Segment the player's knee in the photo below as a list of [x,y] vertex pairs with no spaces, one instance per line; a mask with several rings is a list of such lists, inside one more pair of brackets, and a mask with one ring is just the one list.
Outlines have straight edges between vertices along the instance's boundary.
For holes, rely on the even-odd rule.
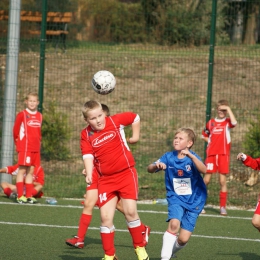
[[252,220],[252,224],[254,227],[260,231],[260,222],[254,218]]

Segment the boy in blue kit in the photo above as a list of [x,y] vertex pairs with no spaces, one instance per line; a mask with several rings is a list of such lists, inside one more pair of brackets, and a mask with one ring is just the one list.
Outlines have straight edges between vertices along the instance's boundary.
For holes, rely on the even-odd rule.
[[147,171],[153,173],[161,170],[165,170],[165,181],[168,205],[168,228],[163,237],[163,244],[161,252],[161,260],[168,260],[175,256],[175,253],[184,247],[190,238],[194,230],[197,219],[205,204],[207,196],[207,190],[201,175],[206,173],[206,167],[199,156],[194,152],[190,150],[195,141],[195,134],[193,130],[189,128],[181,128],[176,131],[173,142],[174,151],[165,153],[160,159],[148,166]]

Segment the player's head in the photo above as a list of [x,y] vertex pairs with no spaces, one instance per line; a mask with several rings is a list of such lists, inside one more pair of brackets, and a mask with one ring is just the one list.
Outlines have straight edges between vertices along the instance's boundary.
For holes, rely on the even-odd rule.
[[110,114],[109,107],[106,105],[102,103],[101,104],[102,108],[104,112],[106,115],[106,116],[110,116]]
[[26,97],[25,101],[26,105],[26,107],[32,111],[36,111],[39,104],[38,94],[34,92],[30,92]]
[[186,148],[190,149],[193,145],[195,143],[196,137],[194,130],[192,128],[184,127],[183,128],[179,128],[175,133],[173,143],[174,148],[177,150],[182,150]]
[[219,100],[217,103],[217,112],[218,116],[216,116],[220,119],[222,119],[226,117],[227,111],[225,106],[228,106],[228,101],[223,99],[224,100]]
[[89,100],[91,101],[86,102],[83,107],[82,109],[82,113],[86,122],[95,130],[103,130],[105,126],[105,118],[106,116],[102,108],[102,106],[99,102],[94,100]]

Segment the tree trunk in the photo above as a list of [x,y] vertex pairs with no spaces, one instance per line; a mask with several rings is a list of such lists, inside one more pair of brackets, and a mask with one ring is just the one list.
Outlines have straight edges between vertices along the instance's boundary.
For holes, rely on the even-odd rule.
[[259,7],[259,4],[249,4],[247,11],[247,19],[246,24],[245,35],[243,43],[246,44],[256,44],[256,39],[255,34],[256,36],[257,23],[257,19]]

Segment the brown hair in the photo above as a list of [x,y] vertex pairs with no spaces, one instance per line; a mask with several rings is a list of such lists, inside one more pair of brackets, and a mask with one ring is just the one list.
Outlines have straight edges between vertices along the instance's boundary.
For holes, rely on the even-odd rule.
[[186,133],[188,137],[188,140],[193,142],[193,144],[188,148],[190,149],[192,147],[196,140],[196,135],[193,129],[188,127],[184,127],[180,128],[176,131],[174,136],[179,133],[182,132]]
[[86,118],[88,117],[88,113],[89,111],[94,109],[97,108],[101,108],[102,110],[102,106],[99,102],[94,100],[89,100],[91,101],[87,101],[84,105],[82,109],[82,113],[85,119]]
[[224,100],[219,100],[217,103],[217,108],[222,105],[224,105],[228,106],[228,101],[223,99]]
[[37,97],[37,100],[39,100],[38,94],[35,92],[29,92],[25,98],[25,100],[28,100],[29,98],[29,96]]
[[106,116],[110,116],[110,114],[109,107],[106,105],[102,103],[101,106],[102,106],[102,110],[105,112]]

